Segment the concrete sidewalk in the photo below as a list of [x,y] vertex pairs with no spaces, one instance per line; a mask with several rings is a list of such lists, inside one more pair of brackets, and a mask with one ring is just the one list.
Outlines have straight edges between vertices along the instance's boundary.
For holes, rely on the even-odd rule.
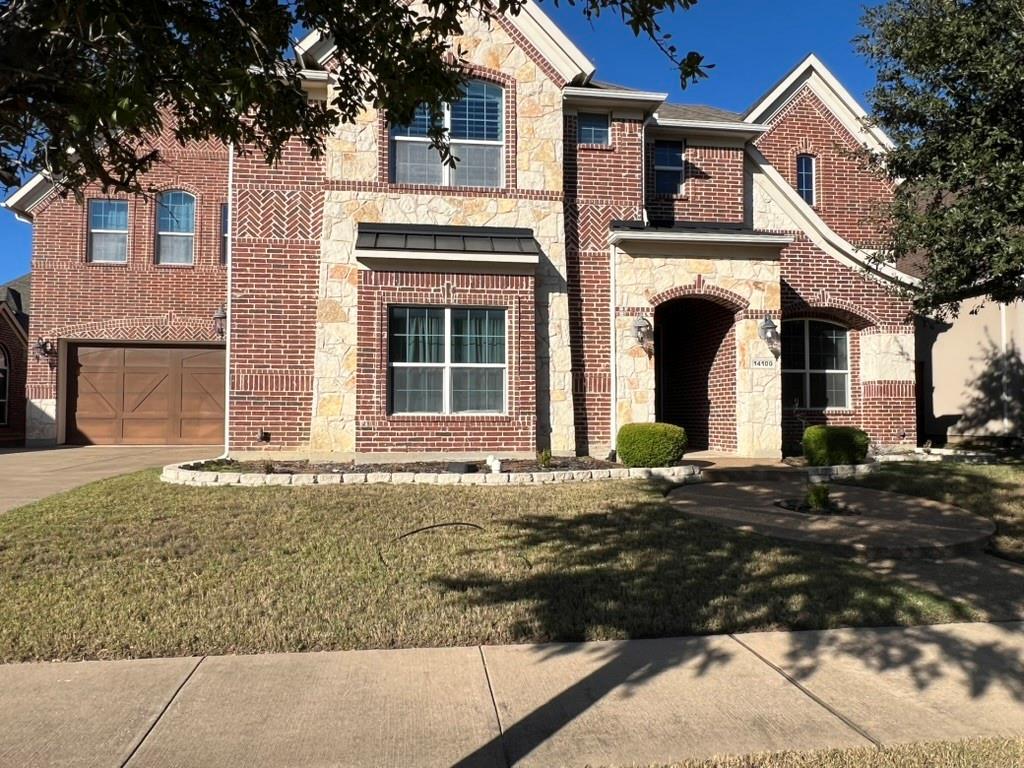
[[422,766],[469,767],[622,765],[658,763],[727,753],[873,745],[974,736],[1024,735],[1024,622],[884,629],[756,633],[708,637],[595,643],[268,655],[0,666],[0,766],[256,766]]
[[87,483],[139,470],[191,459],[206,459],[220,454],[222,448],[214,446],[62,446],[45,449],[0,449],[0,513],[14,508]]

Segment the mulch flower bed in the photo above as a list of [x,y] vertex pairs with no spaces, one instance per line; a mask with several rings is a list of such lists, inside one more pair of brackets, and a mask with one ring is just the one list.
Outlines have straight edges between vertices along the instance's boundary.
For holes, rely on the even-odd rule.
[[[390,463],[324,462],[259,460],[239,461],[228,459],[215,459],[184,465],[184,469],[201,471],[267,474],[315,474],[384,472],[399,473],[445,473],[457,470],[455,464],[469,472],[488,473],[490,469],[484,460],[465,462],[449,462],[445,461]],[[543,465],[536,459],[510,459],[501,461],[501,471],[516,473],[600,469],[617,467],[614,463],[588,457],[553,457]]]
[[809,515],[829,515],[833,516],[838,515],[859,515],[860,512],[835,502],[829,502],[824,508],[815,508],[802,499],[783,499],[775,502],[775,505],[783,509]]

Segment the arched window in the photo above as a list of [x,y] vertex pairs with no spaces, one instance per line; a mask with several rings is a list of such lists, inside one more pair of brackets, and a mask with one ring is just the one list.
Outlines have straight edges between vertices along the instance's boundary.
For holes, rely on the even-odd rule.
[[807,154],[798,154],[796,160],[797,166],[796,170],[797,186],[798,193],[805,202],[812,206],[816,204],[816,159],[813,155]]
[[782,324],[782,400],[784,408],[823,409],[849,407],[850,399],[849,343],[847,329],[830,321],[810,319],[785,320]]
[[0,345],[0,426],[6,426],[8,422],[8,394],[10,373],[9,364],[9,359],[4,348]]
[[468,187],[500,187],[503,183],[504,133],[504,93],[502,87],[486,81],[474,80],[465,85],[462,98],[450,104],[445,104],[439,117],[441,124],[448,132],[452,154],[457,158],[456,168],[452,168],[443,163],[439,153],[430,143],[431,116],[426,106],[420,106],[409,124],[392,128],[392,180],[397,183],[422,184]]
[[156,261],[160,264],[192,265],[194,258],[195,214],[195,197],[186,191],[171,190],[159,194],[157,198],[157,218]]

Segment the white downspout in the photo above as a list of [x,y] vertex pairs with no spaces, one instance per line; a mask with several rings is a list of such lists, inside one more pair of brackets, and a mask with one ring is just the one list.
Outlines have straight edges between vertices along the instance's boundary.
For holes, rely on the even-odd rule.
[[1010,434],[1011,427],[1010,408],[1011,396],[1007,354],[1009,347],[1009,331],[1007,323],[1007,304],[1000,302],[1001,350],[1002,363],[1001,380],[1001,395],[1003,415],[1003,428],[1006,435]]
[[225,310],[227,316],[225,322],[225,391],[224,424],[224,450],[219,458],[228,458],[229,448],[230,403],[231,385],[231,348],[232,302],[233,248],[233,238],[235,210],[234,189],[234,158],[233,143],[228,144],[229,159],[227,184],[228,188],[227,221],[227,242],[225,250],[226,266],[227,268]]
[[616,314],[616,284],[618,249],[617,245],[611,244],[609,249],[610,257],[610,305],[609,309],[610,325],[610,370],[611,374],[610,389],[610,450],[616,450],[617,424],[617,341]]

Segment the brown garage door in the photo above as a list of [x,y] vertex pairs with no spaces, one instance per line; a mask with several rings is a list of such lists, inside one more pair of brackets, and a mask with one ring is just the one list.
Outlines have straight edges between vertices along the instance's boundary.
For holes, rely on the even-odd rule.
[[191,347],[97,345],[81,345],[72,348],[69,373],[68,422],[68,442],[93,444],[217,444],[223,442],[225,357],[223,348]]

